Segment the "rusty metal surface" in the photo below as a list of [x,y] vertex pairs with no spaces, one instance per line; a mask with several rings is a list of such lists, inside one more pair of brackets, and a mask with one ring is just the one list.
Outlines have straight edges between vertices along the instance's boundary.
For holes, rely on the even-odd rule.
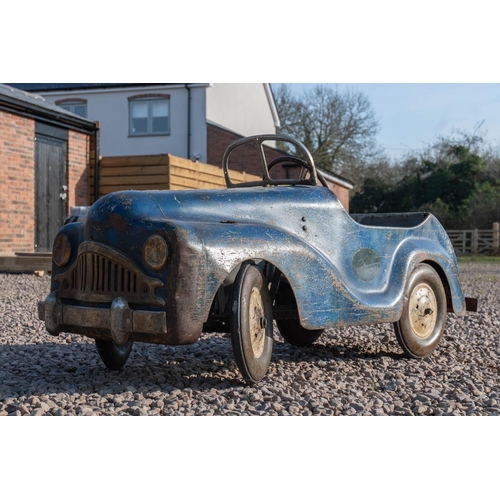
[[118,297],[114,300],[109,308],[82,306],[63,304],[56,295],[53,291],[46,300],[38,303],[38,314],[40,319],[46,322],[48,332],[56,336],[64,326],[71,327],[90,332],[95,331],[109,332],[109,336],[118,346],[126,343],[132,333],[139,333],[159,335],[166,334],[166,315],[164,311],[154,311],[134,310],[130,309],[125,299]]
[[175,345],[196,342],[205,326],[224,327],[227,305],[235,275],[243,262],[254,261],[267,273],[273,291],[283,279],[289,283],[297,304],[297,308],[281,307],[281,316],[298,317],[302,326],[311,330],[340,325],[366,324],[397,321],[401,317],[403,292],[407,278],[419,263],[427,262],[437,270],[445,285],[449,309],[460,315],[465,314],[466,304],[460,287],[457,261],[448,236],[435,217],[427,213],[349,216],[331,190],[319,185],[272,185],[213,190],[179,191],[124,191],[104,196],[92,206],[84,219],[62,226],[57,241],[61,248],[52,268],[52,292],[40,307],[48,332],[71,331],[91,336],[111,336],[118,344],[130,339]]

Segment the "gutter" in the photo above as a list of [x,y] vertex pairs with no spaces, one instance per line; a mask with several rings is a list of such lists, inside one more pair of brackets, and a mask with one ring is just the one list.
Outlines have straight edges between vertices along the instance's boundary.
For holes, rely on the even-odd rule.
[[0,109],[12,113],[16,113],[24,117],[35,118],[42,120],[49,124],[61,126],[63,124],[67,127],[82,132],[93,132],[98,129],[97,125],[93,122],[72,114],[61,113],[55,109],[41,107],[34,104],[31,105],[21,100],[8,96],[4,94],[0,94]]

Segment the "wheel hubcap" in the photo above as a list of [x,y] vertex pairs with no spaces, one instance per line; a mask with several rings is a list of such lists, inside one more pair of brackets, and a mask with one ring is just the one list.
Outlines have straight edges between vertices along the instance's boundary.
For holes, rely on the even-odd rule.
[[436,322],[437,301],[433,290],[427,285],[423,283],[416,286],[413,290],[409,301],[410,317],[410,322],[414,334],[421,338],[426,338],[433,332]]
[[249,318],[251,347],[254,355],[257,358],[261,356],[264,350],[266,328],[267,323],[261,295],[258,289],[254,287],[251,292],[250,299]]

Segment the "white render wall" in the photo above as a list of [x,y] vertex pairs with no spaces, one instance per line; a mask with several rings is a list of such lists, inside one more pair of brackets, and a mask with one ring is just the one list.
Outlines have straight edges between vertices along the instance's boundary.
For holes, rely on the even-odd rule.
[[273,115],[264,83],[214,83],[207,90],[207,120],[242,136],[261,134],[276,134],[276,119]]
[[[77,98],[87,99],[87,119],[100,122],[100,156],[119,156],[165,154],[169,153],[180,157],[193,159],[197,156],[201,162],[206,162],[207,141],[206,136],[206,114],[205,93],[207,84],[190,84],[191,103],[190,110],[191,119],[190,124],[190,152],[188,152],[188,91],[183,83],[178,85],[138,87],[123,89],[100,89],[80,91],[43,93],[44,98],[49,102],[54,103],[60,99]],[[129,115],[128,98],[135,95],[166,94],[170,95],[170,134],[157,136],[129,136]]]
[[[100,156],[119,156],[168,154],[207,163],[207,121],[242,136],[270,133],[274,134],[279,123],[271,93],[269,84],[259,83],[192,83],[190,84],[172,84],[141,87],[94,89],[71,91],[43,92],[42,96],[49,102],[53,103],[62,99],[79,98],[87,100],[87,118],[100,123]],[[170,134],[155,136],[129,136],[129,97],[150,94],[170,94]],[[191,98],[188,106],[189,94]],[[190,117],[188,121],[188,108]]]

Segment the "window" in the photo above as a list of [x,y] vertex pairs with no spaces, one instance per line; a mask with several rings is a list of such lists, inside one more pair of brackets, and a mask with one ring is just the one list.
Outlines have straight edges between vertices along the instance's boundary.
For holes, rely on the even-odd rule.
[[129,102],[129,127],[130,135],[145,135],[170,134],[170,125],[169,121],[170,109],[170,102],[169,97],[163,96],[151,97],[131,98]]
[[87,118],[87,105],[86,101],[59,101],[55,103],[62,108],[83,118]]

